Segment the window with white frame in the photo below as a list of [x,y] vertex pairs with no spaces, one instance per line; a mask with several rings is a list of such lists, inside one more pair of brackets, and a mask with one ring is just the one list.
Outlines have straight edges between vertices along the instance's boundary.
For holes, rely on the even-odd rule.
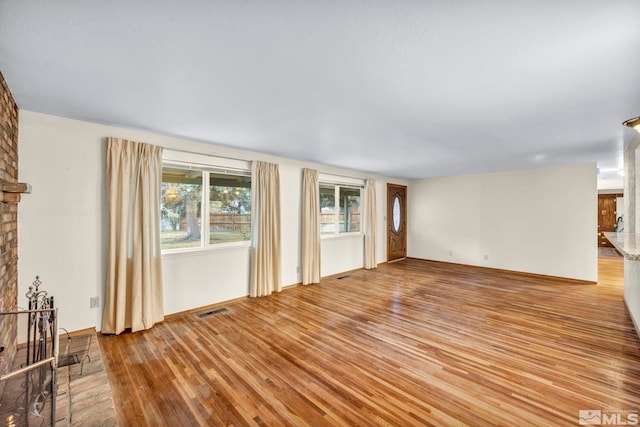
[[251,236],[251,177],[249,171],[232,171],[185,165],[164,164],[163,171],[161,193],[161,250],[173,250],[193,248],[205,248],[216,244],[249,241]]
[[249,241],[251,237],[251,176],[227,175],[209,173],[210,229],[209,244],[243,241]]
[[322,236],[334,235],[345,233],[361,233],[361,187],[346,185],[325,183],[320,182],[319,188],[320,202],[320,231]]

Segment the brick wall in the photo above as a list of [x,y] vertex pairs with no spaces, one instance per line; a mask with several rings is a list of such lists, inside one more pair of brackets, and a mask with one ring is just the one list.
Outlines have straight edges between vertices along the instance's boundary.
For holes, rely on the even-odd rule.
[[[18,203],[0,202],[0,311],[5,311],[16,308],[17,303],[17,259],[18,255],[17,220]],[[18,179],[18,108],[1,73],[0,74],[0,182],[16,183]],[[0,373],[6,373],[15,353],[17,336],[15,316],[0,316],[0,346],[4,346],[4,350],[0,355]]]

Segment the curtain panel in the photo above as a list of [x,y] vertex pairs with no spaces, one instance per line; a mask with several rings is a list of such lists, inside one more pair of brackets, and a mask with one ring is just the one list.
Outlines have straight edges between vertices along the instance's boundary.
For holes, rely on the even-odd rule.
[[306,285],[320,282],[321,258],[320,219],[319,186],[319,174],[317,170],[303,168],[303,175],[302,206],[302,284]]
[[258,297],[281,291],[281,254],[280,189],[279,168],[277,164],[259,161],[253,161],[252,166],[252,232],[250,290],[250,297]]
[[162,148],[147,144],[134,142],[116,138],[107,138],[107,147],[108,235],[107,284],[101,332],[107,334],[119,334],[129,327],[133,332],[151,328],[154,324],[163,320],[163,293],[160,240],[160,198],[162,175]]
[[377,242],[376,237],[377,220],[376,215],[376,188],[374,179],[367,179],[365,185],[365,219],[364,256],[364,269],[372,269],[377,268],[376,249]]

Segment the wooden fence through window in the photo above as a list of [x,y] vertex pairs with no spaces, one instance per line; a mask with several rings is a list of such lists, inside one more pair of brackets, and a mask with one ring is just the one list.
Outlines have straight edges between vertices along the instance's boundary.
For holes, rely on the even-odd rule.
[[212,232],[251,232],[251,219],[250,214],[219,213],[218,213],[212,213],[210,216],[210,226]]
[[[321,212],[320,219],[321,232],[333,232],[334,218],[334,214],[322,213]],[[360,213],[357,211],[349,213],[349,228],[346,232],[354,232],[361,231],[360,224]],[[342,228],[344,223],[345,215],[344,213],[340,213],[339,218],[340,227]]]

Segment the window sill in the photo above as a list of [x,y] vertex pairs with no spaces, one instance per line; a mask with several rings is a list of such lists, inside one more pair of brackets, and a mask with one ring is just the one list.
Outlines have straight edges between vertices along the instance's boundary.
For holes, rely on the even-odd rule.
[[321,240],[326,240],[341,239],[348,238],[363,237],[364,235],[363,233],[359,232],[353,232],[349,233],[343,233],[327,235],[321,235]]
[[162,251],[162,258],[175,258],[195,256],[204,256],[218,252],[248,252],[250,248],[250,242],[246,241],[241,242],[223,243],[205,247],[176,249],[171,249]]

